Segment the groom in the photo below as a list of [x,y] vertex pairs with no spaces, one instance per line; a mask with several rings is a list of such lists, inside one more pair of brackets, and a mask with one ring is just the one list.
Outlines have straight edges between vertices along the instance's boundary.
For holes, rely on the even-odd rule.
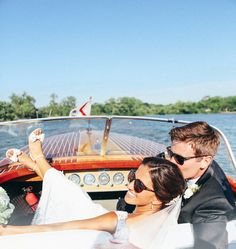
[[235,204],[233,194],[224,173],[217,163],[213,159],[220,143],[220,136],[218,132],[205,122],[194,122],[184,126],[174,128],[169,132],[172,144],[167,149],[166,154],[166,158],[177,164],[187,182],[188,187],[184,194],[181,211],[179,216],[178,223],[192,223],[194,234],[194,248],[199,249],[220,249],[227,248],[227,236],[226,225],[228,220],[235,209]]

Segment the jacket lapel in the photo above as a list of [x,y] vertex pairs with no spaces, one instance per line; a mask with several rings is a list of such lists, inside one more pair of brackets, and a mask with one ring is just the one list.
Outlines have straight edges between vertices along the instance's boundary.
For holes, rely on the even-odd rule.
[[211,165],[210,165],[203,175],[200,177],[196,183],[196,184],[200,186],[201,185],[203,184],[214,174],[214,170],[212,169]]

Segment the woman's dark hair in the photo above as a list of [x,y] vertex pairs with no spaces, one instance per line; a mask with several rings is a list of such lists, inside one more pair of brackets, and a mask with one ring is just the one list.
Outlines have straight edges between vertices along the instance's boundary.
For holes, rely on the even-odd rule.
[[142,164],[149,167],[150,171],[150,175],[155,193],[156,197],[161,201],[163,202],[163,206],[179,195],[181,195],[184,191],[186,187],[186,184],[182,174],[180,170],[177,165],[163,158],[157,157],[147,157],[143,159]]

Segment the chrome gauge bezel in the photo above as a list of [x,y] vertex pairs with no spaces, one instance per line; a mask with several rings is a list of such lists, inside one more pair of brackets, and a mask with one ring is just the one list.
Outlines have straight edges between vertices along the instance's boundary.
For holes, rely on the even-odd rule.
[[[112,191],[126,191],[128,183],[127,178],[128,172],[129,174],[129,169],[125,170],[110,170],[84,171],[68,172],[64,174],[70,179],[72,179],[76,178],[74,182],[84,189],[88,192]],[[80,177],[80,181],[75,181],[77,180],[76,177]]]

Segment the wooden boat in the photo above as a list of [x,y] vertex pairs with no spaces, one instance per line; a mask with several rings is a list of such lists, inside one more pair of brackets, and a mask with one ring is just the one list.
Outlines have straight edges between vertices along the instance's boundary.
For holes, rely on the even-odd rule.
[[[34,212],[34,208],[30,207],[25,199],[27,192],[32,192],[39,198],[42,186],[42,180],[32,171],[28,170],[25,166],[18,163],[11,163],[8,159],[3,156],[6,150],[13,147],[17,147],[28,154],[27,137],[33,129],[39,127],[43,129],[46,135],[43,145],[43,151],[51,165],[57,169],[63,171],[66,176],[87,191],[94,200],[101,202],[109,209],[115,209],[117,198],[123,197],[127,189],[127,175],[130,169],[138,167],[142,159],[147,156],[154,156],[164,151],[170,142],[168,139],[168,132],[173,126],[177,126],[189,123],[186,121],[148,117],[94,116],[87,117],[65,117],[5,122],[0,123],[0,137],[2,141],[0,151],[1,158],[0,165],[0,185],[5,188],[16,208],[12,219],[12,223],[19,224],[30,224]],[[230,162],[234,171],[236,168],[236,162],[230,145],[225,135],[218,129],[222,138],[222,147],[217,158],[222,161],[227,161],[226,165]],[[229,178],[233,190],[236,194],[236,183],[233,178]],[[225,148],[228,152],[229,158],[223,158],[221,151],[225,151]]]

